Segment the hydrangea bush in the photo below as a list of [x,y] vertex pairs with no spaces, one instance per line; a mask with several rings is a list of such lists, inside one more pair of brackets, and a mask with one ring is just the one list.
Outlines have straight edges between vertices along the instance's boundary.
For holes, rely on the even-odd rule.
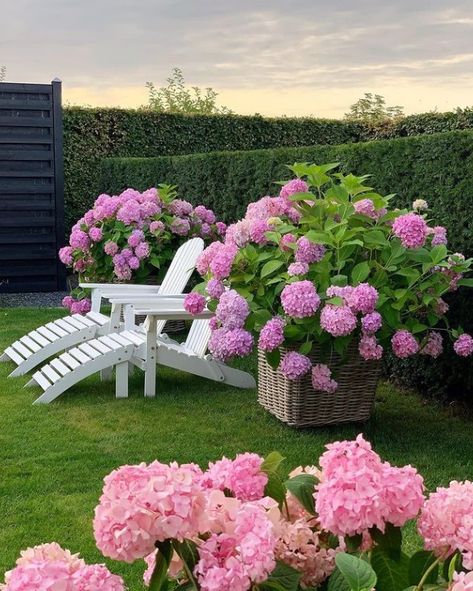
[[[392,195],[382,196],[366,184],[368,178],[334,173],[337,164],[322,165],[296,164],[290,168],[299,177],[283,185],[278,197],[265,197],[249,205],[244,219],[228,227],[225,240],[210,244],[199,258],[197,269],[206,281],[200,288],[201,300],[194,297],[188,310],[198,310],[207,304],[216,311],[210,347],[213,356],[223,361],[250,353],[254,345],[266,353],[269,364],[279,367],[287,378],[293,380],[311,372],[315,390],[334,392],[338,386],[327,362],[313,365],[307,356],[316,344],[322,348],[322,358],[329,361],[333,352],[343,356],[355,344],[361,357],[367,361],[380,360],[388,347],[401,359],[419,354],[437,358],[450,340],[457,355],[468,356],[473,353],[473,338],[459,328],[451,329],[446,318],[448,306],[441,297],[462,285],[473,286],[473,280],[464,278],[472,263],[460,253],[448,252],[446,228],[431,225],[428,218],[428,204],[422,199],[415,200],[411,210],[389,210]],[[291,350],[281,358],[281,347]]]
[[[158,189],[151,188],[141,193],[133,189],[127,189],[117,196],[99,195],[92,208],[72,227],[68,245],[59,250],[60,260],[78,274],[82,280],[94,282],[127,282],[144,283],[150,275],[158,275],[162,269],[166,269],[179,246],[190,237],[199,236],[208,242],[225,236],[226,224],[217,221],[214,212],[201,205],[194,207],[191,203],[177,198],[175,188],[168,185],[160,185]],[[63,304],[74,313],[84,313],[90,310],[90,303],[79,290],[75,295],[66,297]]]
[[[105,478],[103,492],[95,512],[94,530],[97,546],[104,556],[127,563],[142,562],[145,582],[151,591],[175,589],[200,591],[295,591],[320,587],[335,591],[427,591],[431,590],[470,591],[473,577],[473,482],[453,482],[426,497],[422,477],[412,466],[396,467],[383,460],[360,434],[355,440],[330,443],[318,461],[318,466],[300,466],[285,477],[282,467],[283,458],[275,451],[265,458],[253,453],[246,453],[209,463],[205,471],[195,464],[159,463],[121,466]],[[53,543],[23,551],[14,569],[6,574],[3,591],[123,591],[124,582],[102,566],[86,566],[83,560]],[[403,552],[402,527],[413,520],[425,548],[409,556]]]

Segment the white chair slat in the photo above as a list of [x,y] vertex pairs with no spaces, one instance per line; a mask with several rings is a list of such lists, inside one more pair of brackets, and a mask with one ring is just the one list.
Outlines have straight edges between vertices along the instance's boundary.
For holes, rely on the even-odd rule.
[[103,336],[99,337],[98,341],[100,341],[104,344],[111,349],[115,350],[121,348],[122,346],[108,336]]
[[17,342],[12,343],[11,347],[17,351],[25,360],[33,354],[33,352],[29,349],[22,343],[19,341],[15,341]]
[[92,311],[88,313],[87,314],[87,318],[91,319],[92,321],[101,326],[105,325],[109,321],[109,317],[97,312],[92,312]]
[[58,358],[54,358],[50,363],[51,366],[59,373],[63,376],[71,372],[71,368],[69,367]]
[[72,370],[77,369],[80,365],[80,363],[68,353],[66,352],[59,356],[59,359]]
[[44,326],[42,326],[37,328],[37,332],[48,339],[51,343],[52,342],[56,341],[59,337],[51,331]]
[[51,385],[51,384],[41,370],[34,373],[32,380],[33,379],[43,390],[47,390]]
[[20,341],[31,350],[34,352],[41,350],[41,346],[36,342],[30,337],[30,336],[26,335],[22,337],[21,336]]
[[71,317],[90,327],[92,326],[96,326],[96,323],[89,319],[86,315],[74,314]]
[[79,344],[78,348],[91,358],[95,358],[100,356],[100,352],[95,349],[92,347],[87,343],[84,343],[80,345]]
[[78,329],[67,321],[69,317],[65,317],[63,318],[55,320],[55,324],[64,330],[68,333],[71,334],[77,331]]
[[126,331],[126,330],[121,333],[120,334],[138,346],[142,344],[146,341],[146,338],[144,333],[138,333],[134,331]]
[[122,334],[116,333],[111,333],[106,336],[113,340],[119,345],[122,346],[128,346],[134,344]]
[[46,364],[48,365],[43,366],[41,370],[43,374],[47,377],[50,382],[53,383],[57,382],[61,377],[53,368],[50,364]]
[[28,336],[36,342],[42,347],[44,347],[50,344],[50,341],[46,339],[43,335],[39,334],[36,330],[34,330],[29,333],[28,332]]
[[194,320],[185,343],[186,348],[192,351],[197,355],[202,357],[206,353],[211,333],[210,324],[210,320],[204,319],[206,320]]
[[95,349],[101,353],[106,353],[110,351],[110,347],[108,347],[99,339],[94,339],[90,341],[89,340],[88,344]]
[[62,328],[55,323],[57,322],[51,322],[45,325],[45,326],[55,334],[60,337],[63,337],[71,333],[66,332],[63,328]]
[[7,347],[9,348],[5,349],[5,352],[18,366],[26,360],[16,351],[11,347]]
[[69,316],[64,318],[64,320],[71,325],[75,327],[79,330],[81,330],[87,327],[87,325],[73,316]]
[[72,357],[73,357],[82,364],[86,363],[91,360],[90,359],[84,352],[77,348],[71,348],[69,352]]

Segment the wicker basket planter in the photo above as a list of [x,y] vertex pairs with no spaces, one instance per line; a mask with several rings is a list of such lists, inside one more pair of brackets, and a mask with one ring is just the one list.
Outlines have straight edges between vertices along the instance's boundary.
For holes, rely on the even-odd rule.
[[[377,361],[365,361],[360,357],[356,345],[352,345],[349,349],[346,357],[343,362],[339,356],[334,354],[329,365],[339,386],[335,393],[327,393],[314,390],[310,374],[297,381],[291,381],[284,377],[279,370],[275,370],[269,365],[263,352],[258,351],[258,401],[267,410],[283,422],[295,427],[305,427],[365,421],[371,416],[374,404],[376,390],[380,375],[381,363]],[[314,347],[310,357],[313,365],[323,362],[318,348]],[[282,356],[288,349],[281,349]]]

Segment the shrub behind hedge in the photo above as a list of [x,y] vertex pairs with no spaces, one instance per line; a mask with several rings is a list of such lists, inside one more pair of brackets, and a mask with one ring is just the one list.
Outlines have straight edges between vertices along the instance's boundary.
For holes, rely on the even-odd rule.
[[[191,200],[203,202],[226,220],[231,221],[242,216],[248,203],[266,194],[275,194],[279,189],[273,181],[290,178],[291,174],[285,165],[298,161],[323,162],[340,161],[342,171],[371,175],[370,184],[382,193],[397,193],[393,203],[399,207],[409,206],[415,198],[425,198],[431,207],[430,214],[434,222],[447,226],[451,248],[472,256],[473,249],[473,132],[460,131],[431,135],[337,146],[322,146],[239,152],[222,152],[163,158],[112,159],[103,162],[101,189],[107,192],[116,193],[129,186],[142,190],[159,182],[177,183],[180,194]],[[473,378],[472,363],[452,355],[435,361],[421,360],[402,362],[396,360],[390,368],[391,375],[396,376],[409,385],[420,385],[431,394],[457,396],[473,391]],[[466,330],[473,332],[473,307],[460,292],[450,297],[453,317],[459,317]]]

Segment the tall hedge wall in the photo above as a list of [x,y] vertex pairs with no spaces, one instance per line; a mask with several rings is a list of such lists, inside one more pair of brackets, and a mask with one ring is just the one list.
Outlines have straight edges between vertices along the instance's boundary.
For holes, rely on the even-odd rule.
[[[459,131],[439,134],[336,146],[322,146],[239,152],[221,152],[184,156],[142,159],[113,159],[103,162],[101,188],[106,192],[116,193],[127,187],[143,189],[161,182],[177,184],[181,195],[191,200],[202,202],[211,207],[222,217],[230,221],[242,216],[248,202],[278,191],[274,181],[288,178],[290,174],[285,166],[296,161],[330,162],[340,161],[342,170],[362,174],[371,174],[370,184],[382,193],[397,193],[393,205],[401,207],[410,205],[415,198],[424,198],[430,203],[433,222],[447,226],[451,248],[473,256],[473,132]],[[422,358],[411,361],[390,363],[389,372],[408,385],[416,385],[438,396],[458,396],[473,392],[473,370],[471,361],[453,356],[434,361]],[[466,330],[473,331],[473,308],[466,292],[461,291],[451,296],[452,316],[460,320]]]
[[148,157],[208,152],[218,150],[249,150],[290,146],[294,147],[355,142],[363,140],[447,131],[455,129],[473,128],[473,109],[447,113],[430,113],[406,117],[396,122],[382,125],[374,128],[344,121],[307,118],[265,118],[258,116],[200,116],[154,113],[146,110],[100,109],[68,107],[64,109],[64,129],[66,220],[69,228],[90,205],[97,193],[101,160],[107,157]]
[[65,171],[66,224],[69,228],[90,206],[97,194],[98,189],[100,165],[103,158],[124,156],[135,157],[161,156],[221,150],[249,150],[260,148],[322,144],[337,144],[360,140],[361,129],[359,125],[336,120],[305,118],[286,118],[272,119],[254,116],[219,115],[215,116],[164,114],[143,110],[135,110],[70,107],[64,109],[64,149]]

